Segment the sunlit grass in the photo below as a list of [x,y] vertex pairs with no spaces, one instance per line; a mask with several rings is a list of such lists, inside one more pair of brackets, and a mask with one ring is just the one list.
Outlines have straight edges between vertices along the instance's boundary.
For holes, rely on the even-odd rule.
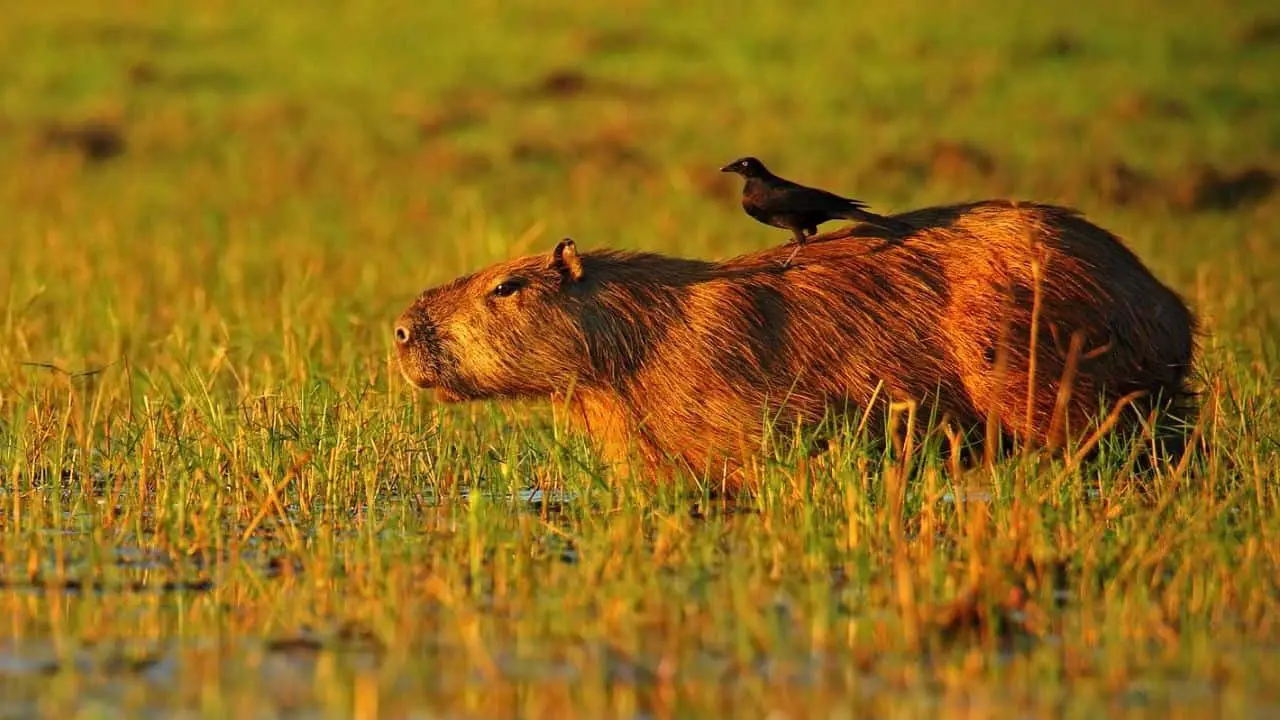
[[[1227,173],[1280,166],[1274,13],[1261,3],[1226,10],[1188,1],[1164,11],[1127,3],[1008,9],[989,3],[870,5],[737,3],[732,14],[646,3],[606,10],[546,3],[278,5],[144,3],[113,14],[90,3],[17,4],[0,12],[0,158],[0,436],[0,710],[113,715],[180,706],[213,716],[310,709],[328,714],[602,716],[1051,714],[1268,713],[1280,704],[1280,484],[1280,219],[1274,194],[1208,207],[1199,162]],[[621,486],[550,408],[530,403],[442,407],[410,391],[393,366],[389,324],[420,289],[516,253],[548,251],[557,239],[717,258],[786,239],[742,216],[720,164],[750,151],[786,175],[861,197],[881,211],[1001,195],[1072,204],[1121,236],[1202,315],[1200,453],[1145,477],[1130,468],[1133,447],[1104,445],[1100,461],[1076,466],[1031,454],[958,474],[933,444],[908,453],[846,433],[823,457],[805,461],[784,442],[754,495],[730,502],[698,487]],[[87,141],[49,133],[93,118],[120,136],[122,147],[98,160]]]

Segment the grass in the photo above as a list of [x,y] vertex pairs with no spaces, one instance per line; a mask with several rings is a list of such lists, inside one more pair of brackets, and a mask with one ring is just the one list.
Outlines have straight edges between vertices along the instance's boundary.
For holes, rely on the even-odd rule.
[[[956,3],[711,5],[540,3],[127,3],[112,13],[83,0],[0,8],[0,158],[4,251],[0,277],[0,715],[109,717],[181,709],[208,716],[347,715],[613,716],[1266,715],[1280,708],[1280,245],[1275,173],[1280,172],[1280,18],[1268,3]],[[548,251],[557,239],[717,258],[784,239],[742,217],[721,163],[756,153],[786,176],[851,192],[883,211],[1002,195],[1069,204],[1120,235],[1202,314],[1203,453],[1142,483],[1129,471],[1123,446],[1086,468],[1030,456],[958,476],[930,449],[882,459],[851,436],[818,463],[777,462],[759,495],[730,505],[682,488],[616,487],[586,444],[537,404],[439,407],[406,387],[392,364],[390,323],[420,289],[515,253]]]

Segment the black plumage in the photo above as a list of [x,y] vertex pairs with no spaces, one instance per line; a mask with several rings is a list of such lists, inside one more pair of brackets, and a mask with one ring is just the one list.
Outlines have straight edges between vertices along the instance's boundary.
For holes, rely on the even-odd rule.
[[818,226],[830,220],[845,219],[870,223],[889,230],[911,230],[902,222],[867,210],[865,203],[823,190],[802,185],[774,175],[755,157],[744,157],[722,167],[721,171],[739,174],[745,178],[742,196],[742,205],[747,214],[761,223],[780,228],[791,230],[797,245],[803,244],[809,236],[816,234]]

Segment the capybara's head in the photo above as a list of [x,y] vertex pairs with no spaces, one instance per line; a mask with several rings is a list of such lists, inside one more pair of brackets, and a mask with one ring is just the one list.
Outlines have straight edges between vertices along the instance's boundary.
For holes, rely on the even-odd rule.
[[585,343],[576,317],[584,266],[572,240],[565,239],[548,255],[526,257],[493,266],[422,293],[397,321],[394,331],[401,372],[414,387],[436,389],[438,398],[451,402],[489,398],[545,396],[572,383],[586,356]]

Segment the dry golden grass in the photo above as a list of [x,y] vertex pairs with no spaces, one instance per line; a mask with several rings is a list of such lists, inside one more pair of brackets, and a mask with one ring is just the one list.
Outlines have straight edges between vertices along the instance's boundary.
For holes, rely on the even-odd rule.
[[[115,717],[183,708],[202,715],[640,716],[1269,715],[1280,702],[1280,484],[1280,233],[1277,14],[1266,5],[1096,3],[1010,8],[989,3],[869,5],[737,3],[733,13],[639,2],[602,10],[573,2],[494,4],[131,3],[116,9],[73,0],[0,10],[0,158],[0,243],[0,715]],[[1143,483],[1127,467],[1131,447],[1107,447],[1101,464],[1071,468],[1033,456],[959,475],[929,448],[884,458],[848,441],[817,463],[778,462],[758,496],[729,506],[688,490],[615,487],[590,450],[540,406],[494,404],[443,408],[411,393],[391,366],[390,322],[420,288],[572,234],[580,242],[716,258],[785,239],[741,216],[721,163],[750,151],[791,177],[854,195],[882,211],[1001,195],[1074,205],[1120,235],[1203,315],[1201,453]]]

